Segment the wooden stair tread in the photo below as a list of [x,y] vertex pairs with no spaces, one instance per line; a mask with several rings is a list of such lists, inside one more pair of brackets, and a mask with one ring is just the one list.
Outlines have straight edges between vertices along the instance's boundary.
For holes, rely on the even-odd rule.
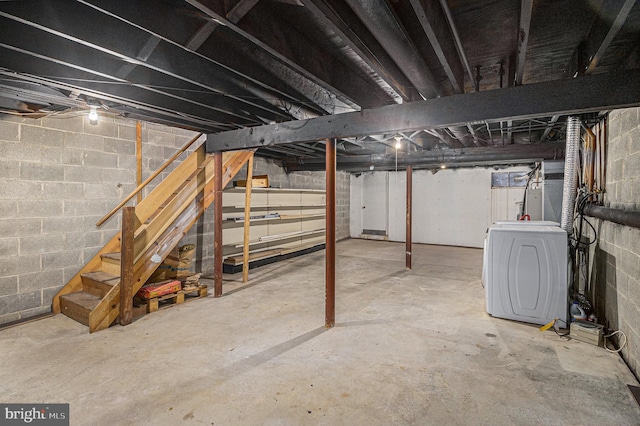
[[101,300],[101,298],[83,291],[81,292],[72,293],[60,296],[61,312],[67,316],[89,327],[89,318],[91,311],[97,307]]
[[116,252],[112,253],[107,253],[101,254],[101,257],[104,259],[108,259],[120,261],[121,257],[121,253],[119,252]]
[[82,278],[83,277],[111,285],[115,285],[119,282],[120,278],[119,276],[113,275],[103,271],[96,271],[82,274]]
[[82,284],[83,291],[91,294],[100,298],[105,297],[112,288],[120,283],[120,277],[103,271],[96,271],[92,272],[81,274]]
[[90,310],[94,309],[100,301],[102,299],[89,293],[83,291],[60,296],[65,300],[73,303],[79,306],[86,308]]

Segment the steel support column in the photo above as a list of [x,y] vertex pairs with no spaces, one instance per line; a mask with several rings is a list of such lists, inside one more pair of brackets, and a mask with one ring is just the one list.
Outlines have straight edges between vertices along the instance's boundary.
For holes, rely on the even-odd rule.
[[405,237],[406,245],[406,268],[411,270],[412,266],[412,178],[413,170],[412,166],[407,166],[406,171],[406,239]]
[[214,155],[214,297],[220,297],[222,294],[223,263],[222,254],[222,152],[216,152]]
[[336,210],[336,143],[335,139],[326,139],[326,245],[325,276],[326,291],[325,312],[325,324],[326,328],[332,328],[335,324],[335,259],[336,234],[335,230],[336,222],[335,218]]

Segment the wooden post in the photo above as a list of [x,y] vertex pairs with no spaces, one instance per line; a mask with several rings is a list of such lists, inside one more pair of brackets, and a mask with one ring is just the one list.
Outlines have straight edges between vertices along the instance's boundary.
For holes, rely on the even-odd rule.
[[[137,179],[136,181],[138,187],[142,184],[142,126],[140,121],[136,121],[136,155],[137,175]],[[142,192],[138,192],[137,197],[137,203],[140,203],[142,200]]]
[[122,208],[121,256],[120,277],[120,324],[124,326],[130,324],[133,318],[133,296],[132,292],[133,288],[134,272],[134,244],[135,222],[135,207],[128,206]]
[[335,257],[336,235],[335,231],[336,223],[335,217],[336,211],[336,144],[335,139],[326,139],[326,249],[325,272],[326,290],[325,313],[325,324],[326,328],[332,328],[335,324]]
[[250,229],[250,220],[252,181],[253,161],[254,157],[252,153],[248,160],[247,167],[247,174],[245,192],[245,201],[244,224],[243,254],[243,282],[248,282],[249,264],[249,251]]
[[222,252],[222,152],[215,152],[214,155],[214,297],[220,297],[222,294],[223,265]]
[[408,164],[406,171],[406,268],[411,270],[412,266],[412,166]]

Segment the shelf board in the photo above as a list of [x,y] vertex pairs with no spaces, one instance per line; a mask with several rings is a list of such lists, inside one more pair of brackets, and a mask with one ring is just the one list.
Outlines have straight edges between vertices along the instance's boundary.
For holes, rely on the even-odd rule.
[[[322,189],[313,189],[291,188],[252,188],[252,192],[284,192],[293,193],[297,192],[314,193],[326,193],[326,191]],[[224,192],[229,192],[244,193],[246,192],[244,187],[240,188],[233,188],[225,189]]]
[[[319,234],[325,232],[325,228],[316,229],[305,231],[299,231],[288,233],[263,237],[258,240],[250,241],[249,246],[254,245],[265,244],[283,240],[295,238],[310,235]],[[224,245],[231,245],[236,248],[240,248],[244,246],[242,242],[238,243],[226,244]]]
[[[271,217],[252,219],[250,221],[251,223],[255,222],[268,221],[285,220],[304,219],[320,217],[325,217],[325,213],[320,213],[316,214],[310,214],[304,215],[306,214],[296,215],[281,215],[277,217]],[[225,221],[236,223],[244,223],[244,218],[229,218]]]
[[[327,203],[308,203],[306,204],[262,204],[256,205],[252,204],[250,208],[296,208],[319,207],[324,207]],[[232,207],[236,209],[244,209],[246,205],[242,205],[226,206],[228,207]]]

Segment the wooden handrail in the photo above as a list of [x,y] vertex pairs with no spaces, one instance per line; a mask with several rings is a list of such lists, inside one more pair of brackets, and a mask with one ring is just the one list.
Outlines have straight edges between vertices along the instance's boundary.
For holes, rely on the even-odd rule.
[[184,152],[203,135],[199,133],[186,144],[169,159],[158,169],[150,176],[122,201],[108,213],[96,223],[97,228],[103,224],[108,220],[120,209],[163,171],[179,156]]

